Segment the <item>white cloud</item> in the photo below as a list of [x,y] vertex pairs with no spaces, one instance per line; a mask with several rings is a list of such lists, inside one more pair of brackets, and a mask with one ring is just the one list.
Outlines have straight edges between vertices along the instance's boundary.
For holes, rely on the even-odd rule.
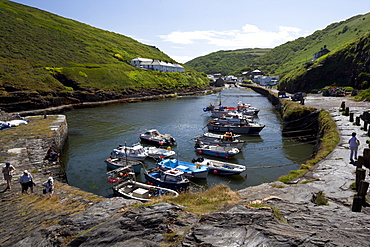
[[196,31],[184,32],[176,31],[166,35],[160,35],[159,37],[165,41],[185,45],[204,44],[214,45],[218,47],[227,47],[227,49],[248,48],[272,48],[276,46],[303,36],[305,35],[300,28],[279,26],[277,31],[267,31],[259,29],[256,25],[246,24],[239,30],[234,30],[216,31],[212,30],[206,31]]

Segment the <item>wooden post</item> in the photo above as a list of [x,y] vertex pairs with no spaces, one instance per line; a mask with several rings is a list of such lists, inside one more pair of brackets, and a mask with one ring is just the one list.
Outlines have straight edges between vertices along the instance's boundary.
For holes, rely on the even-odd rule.
[[363,166],[368,167],[369,167],[370,163],[370,148],[364,148],[363,153],[364,160],[363,161]]
[[353,200],[352,209],[353,212],[361,212],[363,198],[362,200],[361,196],[357,196],[359,195],[355,196],[354,196]]
[[366,131],[368,130],[368,121],[366,120],[364,120],[364,128],[363,126],[365,132]]
[[355,180],[356,186],[356,190],[358,193],[360,185],[360,181],[365,179],[366,174],[366,170],[362,168],[357,168],[356,171],[356,182]]
[[358,196],[361,196],[362,198],[362,206],[365,206],[366,204],[366,197],[367,191],[369,187],[369,183],[364,180],[362,180],[361,179],[359,188],[358,192]]
[[360,117],[357,116],[355,119],[355,124],[358,126],[360,126]]
[[342,111],[344,111],[346,107],[345,106],[345,101],[342,101],[340,109]]
[[358,159],[356,163],[357,168],[362,168],[362,167],[364,163],[364,157],[360,155],[359,154]]
[[354,122],[354,113],[352,112],[350,113],[349,114],[349,120],[350,122]]

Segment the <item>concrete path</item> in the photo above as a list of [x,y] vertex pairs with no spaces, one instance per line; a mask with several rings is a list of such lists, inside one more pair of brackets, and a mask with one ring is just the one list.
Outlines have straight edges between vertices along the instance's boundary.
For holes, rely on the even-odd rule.
[[[348,142],[352,132],[356,132],[361,143],[358,154],[363,155],[364,148],[368,147],[366,140],[370,139],[367,135],[367,131],[363,131],[363,121],[361,120],[361,126],[357,126],[352,122],[349,121],[349,116],[344,116],[340,110],[341,103],[344,101],[349,110],[354,113],[354,117],[359,116],[365,111],[370,109],[370,102],[356,102],[347,97],[325,97],[320,94],[315,94],[306,96],[305,106],[314,107],[318,109],[324,109],[329,112],[331,116],[337,124],[339,132],[341,138],[340,142],[333,152],[328,155],[325,159],[316,164],[306,176],[297,182],[301,182],[304,180],[315,179],[317,180],[304,184],[283,185],[281,182],[275,182],[241,190],[240,194],[244,197],[256,200],[262,200],[270,196],[275,196],[294,203],[300,203],[309,201],[312,197],[313,193],[320,191],[324,192],[326,197],[331,201],[331,205],[350,206],[353,201],[353,197],[356,192],[349,187],[355,182],[355,175],[356,165],[350,162],[350,152]],[[369,180],[368,171],[366,180]]]

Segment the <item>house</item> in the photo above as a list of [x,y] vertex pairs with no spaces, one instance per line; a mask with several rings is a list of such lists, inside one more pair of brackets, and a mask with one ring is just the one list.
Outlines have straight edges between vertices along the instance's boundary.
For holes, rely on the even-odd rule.
[[313,62],[319,58],[320,57],[324,55],[325,55],[331,51],[327,49],[325,44],[323,48],[321,48],[321,50],[317,52],[313,55],[312,62]]
[[144,69],[157,71],[170,72],[183,72],[185,71],[184,67],[178,64],[174,64],[165,62],[163,61],[137,57],[137,58],[132,59],[130,63],[133,66],[138,67]]

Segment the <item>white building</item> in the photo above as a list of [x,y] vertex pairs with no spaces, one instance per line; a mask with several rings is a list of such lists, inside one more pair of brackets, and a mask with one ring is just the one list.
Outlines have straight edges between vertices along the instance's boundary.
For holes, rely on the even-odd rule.
[[168,63],[163,61],[150,59],[137,57],[131,60],[131,65],[137,67],[139,67],[143,69],[159,71],[168,72],[183,72],[185,71],[184,67],[178,64],[176,64]]

